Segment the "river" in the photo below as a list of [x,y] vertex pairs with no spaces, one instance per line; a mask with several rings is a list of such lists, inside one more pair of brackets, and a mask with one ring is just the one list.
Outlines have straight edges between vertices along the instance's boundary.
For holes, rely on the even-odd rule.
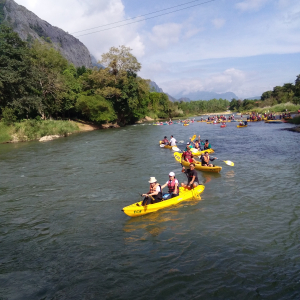
[[[115,299],[300,299],[300,152],[300,134],[282,130],[293,125],[256,122],[245,128],[236,128],[237,123],[228,123],[226,128],[204,123],[195,123],[185,127],[180,125],[162,126],[136,125],[118,129],[102,130],[77,134],[45,143],[35,142],[0,145],[0,299]],[[208,139],[216,151],[215,155],[222,160],[232,160],[235,164],[234,168],[218,161],[223,168],[220,174],[213,174],[198,172],[200,181],[206,185],[200,201],[193,200],[139,218],[130,218],[121,211],[123,207],[140,200],[139,194],[148,191],[149,176],[155,176],[161,184],[167,182],[169,171],[174,171],[181,182],[185,179],[170,150],[159,148],[158,141],[167,135],[186,142],[194,133]]]

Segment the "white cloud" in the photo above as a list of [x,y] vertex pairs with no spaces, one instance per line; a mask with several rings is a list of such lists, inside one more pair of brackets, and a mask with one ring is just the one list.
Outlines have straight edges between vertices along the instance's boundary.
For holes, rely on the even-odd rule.
[[174,95],[181,93],[184,95],[200,91],[207,91],[219,93],[230,92],[234,91],[238,95],[242,97],[246,97],[251,95],[251,91],[248,85],[248,81],[255,75],[250,73],[249,74],[241,70],[233,68],[229,68],[222,72],[213,74],[208,77],[204,78],[197,77],[187,78],[183,78],[179,80],[174,80],[165,82],[160,86],[166,91],[171,90]]
[[220,18],[216,18],[212,20],[212,22],[216,29],[218,29],[224,26],[224,25],[226,21],[225,19]]
[[[108,51],[110,47],[114,46],[125,45],[132,48],[134,55],[141,58],[144,54],[144,45],[141,37],[138,31],[140,24],[134,24],[105,31],[100,30],[119,25],[118,24],[109,26],[99,27],[100,26],[120,21],[125,19],[125,8],[121,0],[64,0],[59,3],[53,4],[53,0],[45,0],[41,1],[33,0],[16,0],[17,3],[22,5],[32,11],[42,19],[53,25],[61,28],[79,38],[99,60],[102,54]],[[78,36],[91,32],[98,32],[90,35]],[[90,31],[77,32],[87,29],[97,27]]]
[[165,23],[167,24],[158,25],[154,26],[150,35],[150,40],[154,43],[159,47],[162,48],[166,48],[170,45],[177,43],[179,41],[180,33],[181,35],[182,26],[181,24],[173,23]]
[[256,11],[263,7],[265,3],[269,1],[270,0],[245,0],[236,4],[236,8],[242,11]]

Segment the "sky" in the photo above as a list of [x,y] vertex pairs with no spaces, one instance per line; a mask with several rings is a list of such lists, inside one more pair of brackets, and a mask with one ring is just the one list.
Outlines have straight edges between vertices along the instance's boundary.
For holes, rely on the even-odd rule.
[[[139,75],[144,78],[153,80],[166,92],[175,97],[180,94],[187,95],[191,92],[206,91],[221,93],[233,92],[241,99],[257,96],[268,90],[272,90],[274,86],[295,82],[296,77],[300,72],[300,0],[202,0],[198,1],[186,0],[142,0],[63,0],[59,1],[47,0],[14,0],[19,4],[24,6],[46,21],[72,34],[85,44],[92,54],[98,59],[113,46],[125,45],[129,47],[142,65]],[[127,22],[133,23],[126,26],[119,26],[125,23],[113,23],[140,16]],[[175,10],[181,11],[165,14]],[[103,29],[116,27],[107,31]],[[162,15],[154,18],[155,15]]]

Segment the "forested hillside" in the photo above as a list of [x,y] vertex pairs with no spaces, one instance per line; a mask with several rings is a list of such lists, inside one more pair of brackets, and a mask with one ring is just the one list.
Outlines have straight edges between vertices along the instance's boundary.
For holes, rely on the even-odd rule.
[[129,48],[122,46],[118,48],[112,47],[108,53],[103,54],[100,63],[106,68],[102,69],[94,68],[76,67],[68,62],[62,55],[48,44],[41,44],[37,41],[30,44],[21,40],[18,35],[11,28],[1,25],[0,30],[0,115],[8,122],[13,122],[18,120],[39,118],[47,119],[81,118],[100,123],[117,122],[121,125],[131,124],[148,115],[161,118],[173,117],[182,115],[182,111],[178,110],[178,106],[169,101],[166,94],[151,91],[148,81],[137,76],[137,72],[141,69],[141,65],[131,53]]

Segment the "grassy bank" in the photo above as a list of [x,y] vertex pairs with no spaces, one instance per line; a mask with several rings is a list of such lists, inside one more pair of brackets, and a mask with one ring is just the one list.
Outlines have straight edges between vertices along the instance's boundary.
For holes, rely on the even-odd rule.
[[296,124],[294,125],[299,125],[300,123],[300,116],[296,116],[298,117],[294,117],[293,119],[289,120],[289,123]]
[[252,111],[246,110],[248,111],[244,111],[241,113],[251,112],[261,113],[260,114],[267,112],[266,113],[270,112],[275,113],[286,112],[286,110],[289,112],[296,112],[300,109],[300,105],[296,105],[290,102],[286,102],[288,103],[283,103],[272,106],[269,106],[261,108],[254,108],[250,110]]
[[51,121],[49,120],[45,121],[29,120],[25,120],[8,126],[1,122],[0,123],[0,143],[11,142],[30,141],[39,139],[44,136],[51,135],[55,135],[66,136],[66,135],[80,130],[77,124],[71,121]]

